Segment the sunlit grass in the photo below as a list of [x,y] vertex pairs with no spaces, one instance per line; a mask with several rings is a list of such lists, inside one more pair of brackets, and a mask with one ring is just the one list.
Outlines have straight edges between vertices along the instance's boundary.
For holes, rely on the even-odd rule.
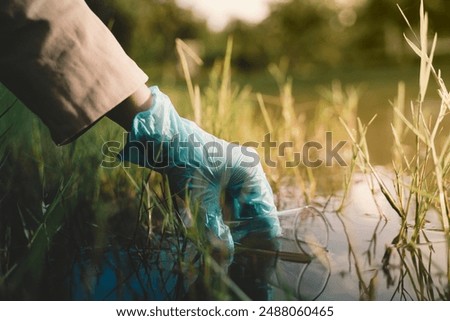
[[[431,259],[435,248],[428,238],[433,229],[437,229],[443,233],[446,244],[447,253],[439,253],[447,259],[446,278],[446,282],[450,282],[450,259],[448,253],[448,245],[450,240],[449,227],[449,197],[450,139],[448,134],[449,94],[440,72],[433,65],[433,56],[437,42],[437,36],[430,42],[428,38],[428,19],[422,0],[420,10],[420,26],[418,36],[414,31],[407,18],[400,9],[413,35],[413,40],[405,35],[406,42],[420,59],[419,79],[419,92],[416,100],[411,102],[408,111],[406,100],[404,83],[399,83],[397,97],[393,103],[393,119],[391,127],[393,136],[392,155],[392,165],[389,172],[372,164],[365,137],[371,124],[364,125],[360,124],[356,130],[351,128],[346,121],[341,120],[354,145],[356,163],[363,172],[368,173],[371,182],[376,184],[388,203],[401,219],[401,226],[398,234],[387,249],[383,259],[383,266],[388,268],[394,251],[398,253],[402,273],[393,297],[399,295],[401,299],[433,300],[437,298],[444,299],[448,296],[448,292],[436,291],[433,286],[434,281],[430,274],[432,264]],[[431,113],[426,100],[431,78],[435,80],[440,101]],[[434,221],[436,212],[439,218],[440,226],[435,226],[430,230],[425,224]],[[413,285],[412,292],[405,291],[403,285],[406,279]],[[428,244],[430,258],[425,260],[423,244]]]
[[[406,107],[404,83],[400,83],[398,89],[398,96],[393,105],[394,113],[393,121],[391,126],[394,139],[394,144],[392,148],[392,161],[393,179],[385,178],[384,174],[372,164],[365,139],[368,128],[371,124],[358,126],[356,130],[351,128],[346,120],[341,120],[345,127],[356,149],[356,154],[360,160],[359,165],[364,171],[368,170],[377,182],[382,192],[391,206],[403,220],[403,230],[406,232],[411,214],[414,222],[412,226],[414,232],[410,241],[416,242],[425,223],[429,210],[435,208],[440,212],[442,228],[447,234],[449,229],[448,200],[448,177],[450,154],[449,144],[450,140],[445,130],[445,124],[449,108],[448,92],[442,79],[440,71],[436,71],[432,64],[433,55],[437,40],[436,35],[431,43],[430,52],[428,48],[428,37],[427,33],[428,21],[427,15],[424,11],[422,2],[420,13],[420,35],[416,35],[410,26],[412,32],[418,43],[417,45],[406,36],[406,40],[413,50],[420,57],[419,92],[417,100],[412,102],[408,111]],[[431,76],[435,78],[441,100],[440,105],[437,111],[430,114],[425,113],[426,96]],[[406,139],[412,137],[413,145],[406,145]]]

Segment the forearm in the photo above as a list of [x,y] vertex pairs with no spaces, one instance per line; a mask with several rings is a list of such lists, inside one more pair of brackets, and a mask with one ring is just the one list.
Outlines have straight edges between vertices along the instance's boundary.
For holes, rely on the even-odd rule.
[[145,84],[143,84],[136,91],[113,109],[107,113],[107,117],[121,126],[128,131],[131,130],[132,123],[135,115],[142,111],[148,110],[152,103],[152,98],[149,90]]
[[49,129],[55,143],[64,144],[75,138],[117,106],[120,114],[112,113],[112,119],[128,127],[131,111],[145,99],[141,94],[148,78],[142,70],[128,57],[114,37],[106,27],[92,12],[82,0],[1,0],[0,5],[0,42],[2,46],[0,53],[0,81],[10,90],[30,109],[40,117]]

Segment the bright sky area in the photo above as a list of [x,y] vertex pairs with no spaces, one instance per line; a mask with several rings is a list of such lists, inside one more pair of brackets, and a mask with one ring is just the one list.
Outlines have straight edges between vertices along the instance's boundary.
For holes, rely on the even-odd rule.
[[256,22],[260,21],[266,17],[269,11],[268,5],[270,2],[281,1],[279,0],[177,0],[180,6],[187,8],[190,8],[200,16],[206,18],[209,26],[215,30],[220,30],[227,24],[230,19],[237,18],[251,22]]

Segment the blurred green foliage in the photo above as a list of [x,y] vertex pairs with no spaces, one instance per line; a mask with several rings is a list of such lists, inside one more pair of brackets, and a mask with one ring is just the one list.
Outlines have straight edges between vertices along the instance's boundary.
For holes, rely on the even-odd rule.
[[[232,22],[224,32],[235,35],[235,53],[239,68],[244,65],[248,69],[257,69],[264,68],[270,63],[287,57],[292,67],[291,72],[308,75],[318,70],[340,69],[344,70],[350,67],[362,69],[389,65],[412,64],[415,60],[403,38],[403,32],[407,30],[406,24],[400,12],[397,8],[397,4],[402,8],[413,26],[418,26],[418,16],[419,0],[356,0],[352,6],[337,5],[334,1],[312,0],[291,0],[272,3],[270,16],[257,25],[250,26],[239,22]],[[440,38],[448,37],[447,18],[445,14],[450,8],[450,1],[425,1],[430,17],[431,32],[439,31]],[[442,47],[439,54],[448,57],[450,49]]]
[[207,39],[208,33],[206,22],[194,16],[193,12],[178,7],[175,0],[89,0],[86,1],[91,8],[111,30],[128,54],[143,68],[153,75],[161,76],[162,72],[174,72],[176,59],[175,38],[188,39]]
[[[175,0],[88,0],[88,4],[110,28],[129,54],[154,78],[175,77],[177,62],[175,43],[175,38],[194,39],[200,44],[200,54],[208,67],[225,52],[226,41],[229,35],[233,35],[234,40],[233,57],[233,66],[241,72],[252,72],[265,69],[271,63],[286,57],[292,66],[292,73],[309,75],[319,70],[339,69],[344,70],[350,67],[367,68],[379,66],[409,64],[414,61],[414,57],[405,45],[402,34],[408,28],[396,4],[402,8],[413,26],[419,24],[417,15],[420,0],[354,0],[352,5],[338,4],[334,1],[314,0],[291,0],[271,3],[269,16],[259,24],[251,24],[241,21],[232,21],[223,31],[216,33],[208,29],[206,22],[189,10],[178,7]],[[448,57],[450,50],[442,39],[449,36],[446,12],[450,11],[450,1],[435,0],[426,2],[426,9],[429,13],[431,32],[439,31],[442,46],[438,49],[437,58]]]

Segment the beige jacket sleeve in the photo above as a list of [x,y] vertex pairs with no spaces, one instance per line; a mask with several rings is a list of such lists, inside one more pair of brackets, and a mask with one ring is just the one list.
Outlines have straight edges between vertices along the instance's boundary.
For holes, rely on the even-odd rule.
[[56,144],[64,144],[72,140],[130,95],[141,85],[147,81],[148,77],[126,54],[111,33],[82,0],[0,0],[0,81],[11,91],[30,109],[39,116],[49,129]]

